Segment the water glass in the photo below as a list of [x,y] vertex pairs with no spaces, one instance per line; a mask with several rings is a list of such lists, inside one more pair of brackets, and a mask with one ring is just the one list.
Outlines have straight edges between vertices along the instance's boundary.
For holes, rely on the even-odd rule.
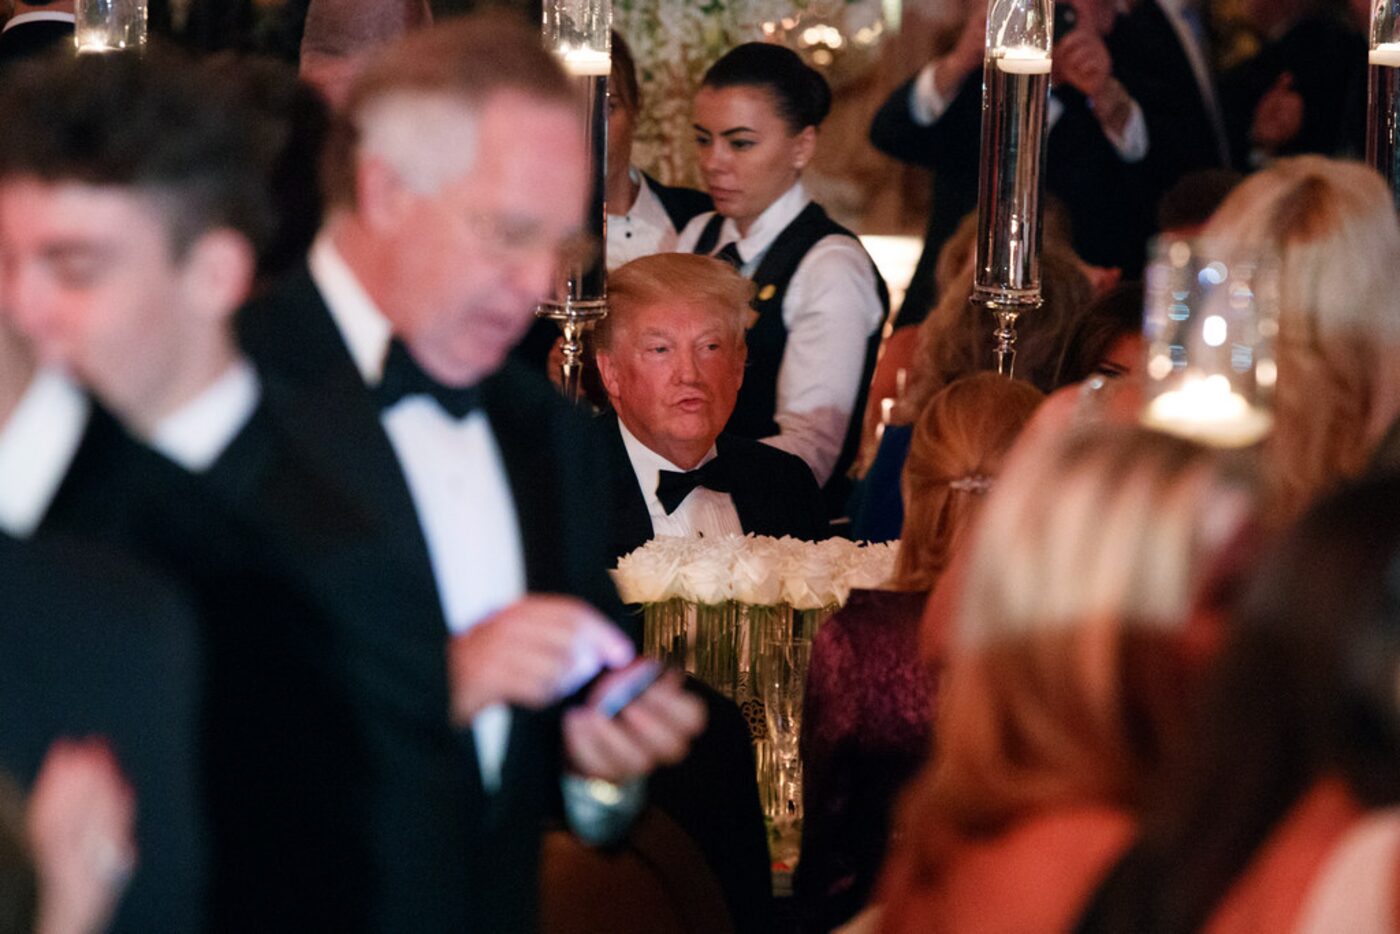
[[75,42],[78,53],[97,53],[117,51],[138,51],[145,46],[147,34],[147,0],[75,0]]

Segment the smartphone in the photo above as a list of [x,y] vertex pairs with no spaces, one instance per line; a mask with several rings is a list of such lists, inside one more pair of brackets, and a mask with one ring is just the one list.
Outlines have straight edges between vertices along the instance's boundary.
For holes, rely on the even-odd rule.
[[1076,27],[1078,15],[1075,8],[1066,3],[1060,2],[1054,6],[1052,34],[1053,40],[1057,42]]
[[666,667],[653,659],[639,658],[617,672],[611,673],[613,682],[604,692],[594,706],[604,716],[614,718],[656,682],[666,671]]

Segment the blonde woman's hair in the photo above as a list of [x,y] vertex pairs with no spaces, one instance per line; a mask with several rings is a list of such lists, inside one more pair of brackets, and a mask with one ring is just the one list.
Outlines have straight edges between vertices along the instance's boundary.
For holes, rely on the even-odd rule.
[[731,326],[741,352],[745,347],[745,332],[754,292],[753,282],[742,276],[730,264],[705,256],[680,253],[661,253],[638,258],[608,274],[609,315],[595,326],[594,340],[597,350],[605,352],[611,349],[618,331],[625,329],[630,316],[639,308],[656,305],[704,306]]
[[1030,384],[989,373],[981,373],[951,383],[932,398],[915,424],[902,478],[904,522],[899,555],[891,587],[904,590],[930,589],[960,544],[1001,469],[1003,459],[1044,396]]
[[1278,376],[1274,397],[1275,427],[1264,447],[1264,471],[1278,515],[1294,516],[1327,487],[1363,471],[1373,443],[1394,415],[1395,359],[1386,360],[1385,350],[1400,344],[1400,316],[1391,279],[1400,267],[1400,229],[1390,192],[1379,175],[1364,165],[1315,156],[1301,156],[1280,161],[1245,180],[1222,204],[1203,234],[1228,256],[1273,259],[1278,262],[1280,315],[1277,344]]
[[936,728],[938,756],[910,791],[905,814],[908,867],[924,878],[936,871],[956,840],[998,833],[1014,821],[1042,809],[1087,804],[1132,808],[1184,722],[1182,632],[1208,564],[1238,531],[1250,501],[1248,478],[1223,454],[1144,429],[1094,425],[1019,453],[1001,477],[977,525],[948,671],[942,685]]

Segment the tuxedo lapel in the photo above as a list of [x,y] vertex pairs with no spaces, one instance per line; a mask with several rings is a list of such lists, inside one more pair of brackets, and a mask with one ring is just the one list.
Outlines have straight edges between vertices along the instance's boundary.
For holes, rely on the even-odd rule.
[[775,534],[774,528],[781,524],[774,520],[775,502],[762,485],[752,482],[755,478],[745,461],[741,452],[731,442],[732,437],[722,433],[716,440],[717,454],[730,462],[731,496],[743,530],[747,533],[764,534]]
[[325,481],[339,485],[372,516],[394,571],[432,595],[433,617],[445,632],[426,541],[417,520],[416,508],[393,447],[380,421],[379,413],[310,274],[304,267],[283,285],[271,305],[239,319],[242,342],[262,372],[265,404],[272,419],[282,427],[282,436]]
[[645,498],[620,433],[617,414],[611,413],[600,418],[598,422],[615,466],[613,473],[613,500],[616,509],[611,552],[614,559],[620,558],[654,538],[654,530]]

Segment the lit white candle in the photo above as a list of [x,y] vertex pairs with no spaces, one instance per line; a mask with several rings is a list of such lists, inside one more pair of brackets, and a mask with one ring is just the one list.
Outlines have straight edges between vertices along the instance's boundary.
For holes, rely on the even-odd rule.
[[564,68],[570,75],[585,77],[609,76],[611,68],[611,59],[609,53],[589,48],[568,48],[560,51],[560,56]]
[[1143,415],[1142,422],[1149,427],[1209,444],[1224,447],[1244,447],[1261,440],[1273,426],[1271,413],[1255,406],[1232,389],[1228,378],[1220,373],[1206,377],[1188,376],[1179,389],[1163,392],[1151,401]]
[[1369,64],[1391,67],[1400,67],[1400,42],[1384,42],[1369,51],[1368,58]]
[[1051,70],[1051,57],[1047,51],[1033,46],[1015,46],[1003,48],[994,49],[992,55],[998,69],[1009,74],[1031,75],[1048,74]]

